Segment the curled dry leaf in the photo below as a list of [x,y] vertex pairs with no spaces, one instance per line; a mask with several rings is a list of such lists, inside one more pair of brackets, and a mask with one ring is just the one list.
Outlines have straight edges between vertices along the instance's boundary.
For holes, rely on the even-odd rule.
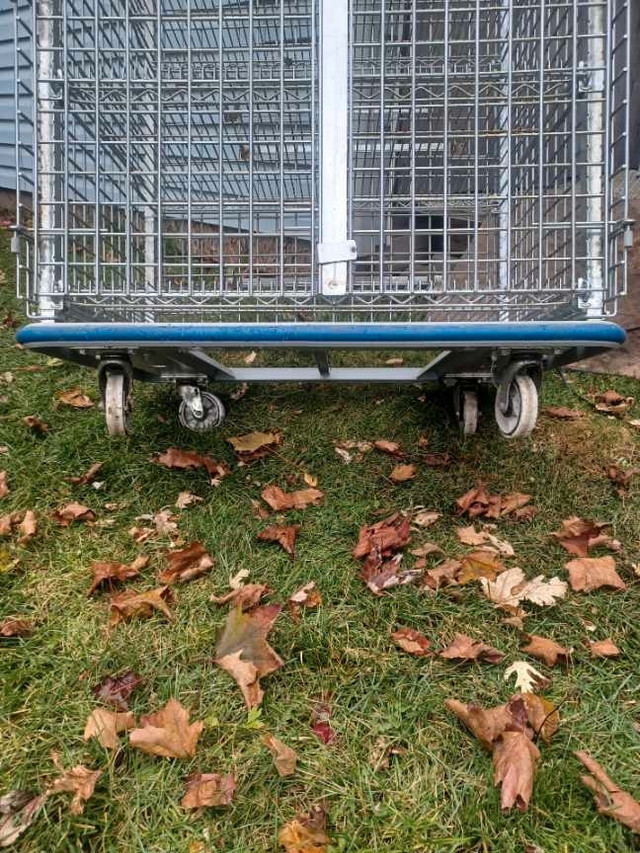
[[49,426],[41,419],[37,416],[33,415],[29,415],[22,418],[22,423],[36,433],[45,434],[49,431]]
[[484,484],[479,484],[478,486],[470,490],[456,501],[459,514],[467,513],[470,518],[482,516],[495,519],[517,513],[527,506],[532,495],[516,492],[503,496],[489,494]]
[[614,558],[610,556],[591,558],[585,557],[575,559],[566,563],[565,567],[569,573],[569,582],[573,590],[587,593],[602,587],[617,590],[626,590],[626,584],[618,574],[616,570],[616,564]]
[[98,699],[117,708],[122,711],[127,711],[129,708],[128,701],[132,693],[139,685],[143,683],[143,679],[132,670],[129,670],[118,676],[112,676],[108,675],[99,683],[92,688],[92,692],[96,699]]
[[107,749],[116,750],[119,746],[118,733],[135,728],[135,722],[133,712],[115,712],[101,708],[95,708],[87,720],[83,736],[84,740],[97,739],[101,746]]
[[161,611],[170,622],[175,618],[167,603],[172,601],[173,597],[170,589],[167,585],[154,589],[139,593],[128,591],[112,597],[110,604],[110,616],[109,627],[113,627],[123,621],[127,621],[133,618],[145,618],[151,616],[154,611]]
[[266,638],[281,610],[279,605],[265,605],[255,608],[249,614],[236,605],[230,612],[215,650],[215,663],[228,672],[236,681],[242,692],[248,708],[253,708],[261,704],[264,694],[259,679],[276,671],[284,665],[283,661],[269,645]]
[[6,617],[0,624],[0,637],[7,638],[18,637],[22,638],[30,636],[32,634],[34,626],[32,621],[18,617]]
[[427,542],[417,548],[410,550],[411,555],[415,556],[419,558],[424,558],[433,554],[442,554],[443,552],[441,548],[437,545],[431,542]]
[[35,512],[31,510],[26,510],[18,528],[20,535],[18,541],[20,544],[24,544],[34,537],[37,532],[37,520]]
[[345,464],[349,464],[353,461],[360,462],[363,460],[365,454],[370,452],[373,448],[373,443],[366,441],[341,441],[335,443],[334,448],[335,452]]
[[293,509],[305,509],[306,507],[320,504],[324,499],[324,494],[321,490],[314,488],[308,488],[286,493],[276,485],[269,485],[262,490],[261,495],[264,501],[276,512],[285,511]]
[[26,791],[14,790],[0,797],[0,847],[9,847],[17,840],[34,821],[49,796],[49,792],[44,792],[38,796]]
[[158,577],[159,583],[170,584],[178,582],[184,582],[201,576],[211,570],[214,565],[214,561],[200,542],[193,542],[183,549],[164,552],[169,566]]
[[415,478],[418,472],[416,464],[399,464],[392,470],[389,476],[390,480],[395,484],[399,484]]
[[101,770],[93,771],[83,765],[77,765],[67,770],[62,767],[57,753],[53,752],[51,757],[56,768],[62,775],[54,780],[47,790],[48,795],[59,792],[69,792],[74,794],[71,802],[70,811],[77,815],[83,813],[85,802],[93,795],[96,783],[102,774]]
[[422,579],[422,586],[436,591],[443,586],[454,585],[458,584],[457,578],[462,569],[462,562],[452,559],[447,559],[434,568],[426,570]]
[[163,708],[154,714],[143,716],[140,722],[140,727],[130,731],[129,736],[131,746],[147,753],[170,758],[193,757],[198,740],[204,728],[204,723],[200,721],[189,723],[190,713],[175,698],[171,698]]
[[95,521],[96,515],[92,510],[85,506],[76,502],[72,502],[53,513],[53,520],[61,526],[66,527],[70,526],[74,522],[91,522]]
[[380,565],[377,560],[367,559],[363,564],[360,576],[370,590],[376,595],[381,596],[384,591],[397,586],[402,586],[413,582],[419,579],[421,575],[421,570],[412,569],[401,571],[399,570],[403,555],[400,553]]
[[262,741],[267,747],[273,755],[274,763],[279,776],[284,777],[291,775],[295,773],[297,762],[297,754],[293,749],[276,738],[272,734],[268,734],[263,737]]
[[552,418],[560,420],[576,420],[585,416],[585,412],[580,410],[576,410],[561,406],[549,406],[542,409],[542,413]]
[[212,458],[193,451],[187,451],[172,447],[152,459],[155,463],[171,469],[195,469],[203,467],[207,471],[212,486],[218,486],[224,477],[228,476],[232,471],[225,462],[219,462]]
[[488,529],[484,526],[480,531],[476,531],[475,526],[472,525],[468,527],[460,528],[456,531],[459,540],[462,544],[475,547],[482,546],[484,550],[494,550],[503,557],[511,557],[515,556],[514,550],[510,543],[497,537]]
[[456,581],[462,585],[481,578],[485,578],[493,581],[501,572],[505,571],[505,567],[500,561],[497,554],[493,551],[483,549],[477,550],[465,555],[460,559],[461,569]]
[[213,773],[197,773],[188,777],[185,783],[186,789],[180,805],[186,810],[207,807],[227,806],[231,804],[235,790],[235,778],[232,774],[224,775]]
[[246,464],[255,461],[268,455],[274,451],[276,447],[283,443],[283,435],[277,431],[269,432],[254,432],[240,436],[226,439],[232,446],[238,460]]
[[567,584],[556,577],[546,581],[541,574],[532,580],[528,580],[520,568],[515,567],[505,571],[499,575],[495,581],[491,581],[484,578],[480,579],[484,595],[497,606],[512,612],[521,602],[525,601],[546,606],[555,604],[557,599],[565,596],[567,589]]
[[183,491],[179,493],[175,503],[175,506],[180,509],[184,509],[196,503],[203,501],[203,498],[196,495],[187,491]]
[[300,529],[300,525],[291,525],[287,526],[281,525],[273,525],[265,528],[257,535],[260,541],[279,544],[286,553],[290,555],[293,559],[295,555],[295,543]]
[[622,468],[616,465],[609,465],[605,470],[607,476],[617,487],[617,493],[622,497],[626,497],[632,478],[640,473],[640,469],[636,468]]
[[547,666],[552,667],[559,663],[567,664],[570,656],[570,651],[552,640],[538,635],[530,635],[527,637],[528,643],[522,650],[524,652],[543,661]]
[[94,481],[95,477],[101,472],[105,464],[101,462],[96,462],[90,466],[90,468],[83,474],[79,476],[69,477],[68,480],[71,484],[82,486],[89,484]]
[[424,528],[430,527],[438,521],[441,517],[441,513],[424,509],[418,509],[411,517],[411,525],[415,527]]
[[423,634],[412,628],[401,628],[391,634],[393,641],[404,651],[414,656],[421,657],[433,656],[434,652],[431,649],[431,642]]
[[598,658],[608,658],[617,657],[621,654],[619,648],[613,643],[611,639],[606,639],[599,641],[588,641],[587,645],[592,655]]
[[582,782],[593,791],[598,812],[613,818],[636,833],[640,833],[640,803],[619,787],[608,775],[604,769],[589,753],[582,751],[576,751],[575,756],[590,773],[581,776]]
[[217,596],[213,595],[209,598],[211,602],[220,605],[231,604],[244,610],[249,610],[256,606],[262,598],[273,591],[265,584],[258,584],[250,583],[233,588],[230,592],[223,596]]
[[307,814],[299,816],[281,828],[278,837],[280,845],[285,848],[285,853],[326,853],[331,840],[326,831],[326,810],[322,807],[317,807]]
[[422,455],[422,461],[425,466],[432,468],[445,468],[450,466],[453,461],[449,452],[427,452]]
[[506,682],[511,676],[515,675],[516,679],[515,684],[516,689],[524,694],[533,693],[537,690],[541,689],[549,684],[549,680],[537,670],[528,661],[516,661],[505,670],[503,678]]
[[0,471],[0,499],[4,498],[10,494],[10,489],[7,482],[7,472],[3,470],[4,471]]
[[92,562],[91,567],[93,574],[93,581],[87,593],[89,597],[99,588],[103,586],[111,587],[117,582],[121,582],[130,579],[139,575],[141,569],[145,568],[149,562],[149,556],[138,556],[131,565],[115,562]]
[[94,403],[89,396],[84,393],[79,387],[58,392],[57,399],[59,403],[75,408],[83,409],[93,407]]
[[504,657],[504,653],[480,641],[475,640],[464,634],[456,633],[452,642],[444,650],[439,653],[440,657],[451,660],[475,661],[485,661],[489,663],[496,664],[500,662]]
[[389,557],[402,548],[409,542],[410,534],[410,518],[399,513],[385,520],[360,529],[358,542],[353,552],[354,559],[360,559],[367,557],[373,557],[377,562],[382,563],[383,559]]
[[595,395],[595,407],[597,411],[618,416],[622,416],[634,405],[635,401],[633,397],[624,397],[614,390],[609,390]]
[[326,691],[313,703],[311,714],[311,728],[314,733],[323,744],[329,745],[337,741],[338,736],[336,731],[332,727],[330,722],[332,709],[332,695],[330,691]]
[[322,597],[313,580],[303,586],[291,595],[288,600],[288,605],[289,611],[292,617],[296,622],[300,621],[300,613],[303,608],[311,608],[318,607],[322,602]]
[[373,442],[373,447],[380,451],[397,458],[402,458],[405,454],[400,444],[392,441],[381,439]]
[[561,529],[551,534],[567,552],[578,557],[587,557],[590,548],[598,546],[604,546],[614,551],[620,550],[620,543],[603,532],[604,528],[609,527],[608,523],[585,521],[575,515],[562,521]]

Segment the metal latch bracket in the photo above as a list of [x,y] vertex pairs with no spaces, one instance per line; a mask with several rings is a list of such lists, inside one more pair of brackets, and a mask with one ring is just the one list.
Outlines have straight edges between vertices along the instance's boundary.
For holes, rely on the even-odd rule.
[[356,240],[348,240],[339,242],[319,242],[317,245],[317,260],[319,265],[325,265],[352,261],[356,260],[358,256]]

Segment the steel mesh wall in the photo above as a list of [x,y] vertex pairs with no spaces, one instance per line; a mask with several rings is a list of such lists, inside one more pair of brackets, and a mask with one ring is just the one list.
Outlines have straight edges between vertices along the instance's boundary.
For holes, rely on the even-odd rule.
[[626,167],[628,148],[628,1],[618,0],[351,0],[349,7],[347,182],[348,238],[356,241],[359,257],[349,265],[347,294],[336,299],[321,296],[315,247],[321,235],[320,175],[332,169],[332,152],[321,146],[319,110],[328,80],[320,74],[320,24],[337,0],[36,0],[31,21],[37,44],[34,70],[37,204],[33,233],[31,312],[37,315],[79,317],[94,315],[124,319],[410,319],[526,319],[611,312],[625,279]]

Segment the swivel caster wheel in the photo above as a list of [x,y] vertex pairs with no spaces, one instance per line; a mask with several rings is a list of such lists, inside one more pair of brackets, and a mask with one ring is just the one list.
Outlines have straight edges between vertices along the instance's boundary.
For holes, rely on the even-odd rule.
[[528,374],[520,373],[512,377],[507,387],[500,386],[496,395],[495,406],[495,416],[498,427],[503,436],[510,439],[521,438],[530,435],[536,425],[538,414],[538,391],[534,380]]
[[465,388],[457,386],[454,392],[454,403],[459,425],[463,435],[467,436],[476,434],[478,423],[478,395],[476,390],[472,388]]
[[110,436],[126,436],[129,432],[129,426],[131,406],[130,395],[130,379],[122,372],[115,371],[106,373],[104,388],[104,408],[107,431]]
[[180,424],[191,431],[202,432],[213,429],[221,425],[226,415],[226,410],[221,398],[209,392],[202,392],[194,386],[183,386],[180,390],[183,399],[180,404],[178,415]]

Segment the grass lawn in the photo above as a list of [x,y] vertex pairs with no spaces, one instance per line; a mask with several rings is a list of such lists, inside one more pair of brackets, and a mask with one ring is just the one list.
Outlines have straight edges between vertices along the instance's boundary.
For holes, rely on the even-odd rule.
[[[632,480],[626,500],[618,496],[603,470],[607,464],[638,465],[640,433],[623,421],[596,414],[554,375],[546,378],[541,405],[565,405],[588,412],[580,421],[564,422],[542,417],[532,439],[509,444],[498,436],[488,399],[477,436],[462,441],[445,393],[429,387],[424,401],[418,388],[255,386],[230,407],[222,429],[200,437],[179,428],[171,388],[136,386],[132,437],[108,439],[100,410],[55,406],[58,391],[79,386],[97,400],[94,373],[15,349],[12,328],[0,331],[0,342],[0,470],[6,469],[11,494],[0,502],[0,514],[33,508],[39,517],[39,535],[24,547],[9,538],[0,542],[0,619],[11,614],[35,620],[30,638],[0,640],[1,705],[0,794],[12,789],[42,790],[57,774],[49,754],[57,750],[65,767],[81,763],[104,772],[82,816],[69,813],[69,794],[55,794],[14,848],[25,853],[81,850],[174,853],[277,851],[278,830],[297,813],[325,799],[333,851],[544,853],[609,853],[640,849],[629,830],[598,814],[572,751],[583,748],[594,755],[622,787],[639,798],[640,632],[638,581],[632,566],[640,560],[640,479]],[[570,515],[611,522],[624,550],[616,559],[627,590],[572,593],[553,607],[529,606],[524,628],[574,649],[570,666],[551,670],[531,658],[537,668],[554,679],[544,695],[561,705],[561,728],[542,753],[529,810],[502,814],[489,756],[444,705],[448,696],[487,707],[506,701],[514,689],[502,679],[508,664],[524,658],[521,633],[470,584],[430,595],[409,584],[378,598],[366,590],[351,554],[361,526],[417,504],[444,514],[430,530],[413,534],[412,545],[433,540],[451,557],[461,554],[454,501],[481,480],[494,492],[527,491],[540,511],[528,524],[500,520],[498,534],[510,541],[526,574],[564,577],[568,554],[548,536]],[[176,588],[175,622],[158,615],[120,625],[107,635],[108,593],[87,597],[92,560],[131,561],[142,552],[151,556],[150,565],[127,588],[151,589],[168,539],[137,545],[128,533],[138,516],[172,506],[183,489],[196,493],[204,502],[177,512],[181,537],[202,542],[217,562],[211,574]],[[209,602],[241,568],[274,590],[271,600],[284,602],[301,584],[316,580],[324,602],[295,623],[284,610],[269,638],[286,666],[262,681],[267,695],[259,712],[248,713],[237,685],[211,659],[227,610]],[[105,676],[132,668],[145,679],[131,699],[136,718],[176,698],[206,725],[194,759],[167,760],[124,747],[113,754],[82,738],[85,721],[96,705],[90,688]],[[324,505],[286,514],[301,527],[295,562],[277,547],[256,541],[265,523],[254,516],[251,503],[266,484],[302,489],[304,472],[314,475],[326,496]],[[394,459],[376,451],[347,466],[334,453],[334,441],[383,438],[400,442],[413,455],[423,434],[432,451],[449,451],[455,462],[446,470],[420,466],[417,478],[398,486],[388,480]],[[459,630],[506,652],[501,665],[414,658],[395,648],[389,634],[401,625],[419,629],[441,649]],[[196,772],[236,773],[234,804],[195,816],[179,807],[186,776]],[[200,451],[231,464],[234,473],[212,490],[204,471],[169,471],[149,462],[152,454],[173,446]],[[273,428],[285,434],[279,452],[246,468],[237,468],[227,437]],[[300,757],[296,775],[280,779],[260,738],[269,731],[294,748]],[[309,728],[314,700],[331,690],[337,743],[324,746]],[[58,527],[50,513],[73,499],[89,505],[106,525]],[[608,388],[640,398],[640,387],[631,380],[570,374],[572,387],[583,395]],[[0,317],[16,307],[7,234],[2,234]],[[371,767],[370,754],[381,737],[405,750],[383,771]],[[609,638],[622,650],[620,659],[594,660],[583,641]],[[67,482],[97,461],[104,462],[100,490]],[[50,426],[47,435],[37,435],[21,421],[36,414]],[[626,418],[640,417],[640,404]]]

